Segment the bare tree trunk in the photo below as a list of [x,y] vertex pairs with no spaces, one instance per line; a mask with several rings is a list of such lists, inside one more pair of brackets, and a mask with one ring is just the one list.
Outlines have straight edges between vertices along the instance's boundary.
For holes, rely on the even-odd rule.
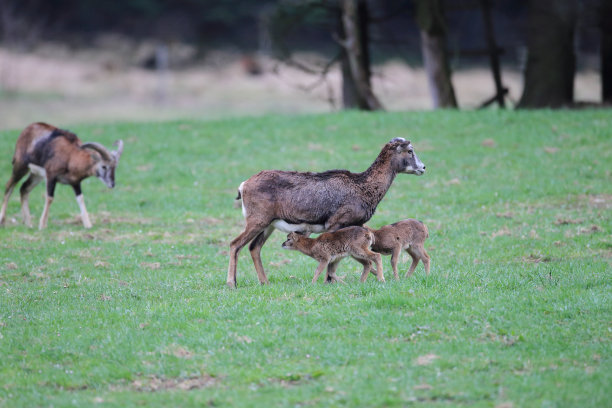
[[347,97],[345,107],[352,107],[356,106],[364,110],[378,110],[384,108],[371,89],[367,32],[367,5],[365,0],[342,0],[342,26],[344,33],[344,38],[341,42],[344,48],[343,63],[343,97]]
[[[356,109],[360,108],[358,98],[358,91],[352,76],[347,52],[345,48],[341,46],[340,62],[342,81],[342,105],[344,109]],[[338,30],[340,34],[340,38],[346,38],[346,36],[343,24],[342,14],[342,10],[339,9],[338,18]]]
[[451,79],[451,73],[446,45],[446,25],[440,0],[415,0],[416,12],[416,20],[421,32],[421,42],[424,64],[426,71],[434,108],[458,107]]
[[601,55],[601,71],[602,93],[602,101],[605,103],[612,103],[612,26],[610,22],[612,18],[612,2],[603,0],[601,9],[600,18],[601,42],[600,57]]
[[577,18],[577,0],[530,0],[528,31],[528,52],[524,83],[524,90],[518,108],[560,107],[573,103],[573,90],[576,65],[576,58],[574,52],[574,37]]

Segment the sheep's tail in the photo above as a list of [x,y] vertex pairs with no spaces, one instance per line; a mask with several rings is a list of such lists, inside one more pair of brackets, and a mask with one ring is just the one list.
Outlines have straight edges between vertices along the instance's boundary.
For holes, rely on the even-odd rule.
[[369,239],[370,243],[370,246],[374,245],[376,240],[375,241],[375,237],[374,230],[373,229],[369,227],[364,225],[363,227],[367,230],[366,234],[366,238]]
[[425,234],[425,238],[429,238],[429,232],[427,227],[423,222],[419,220],[419,221],[421,224],[424,230]]

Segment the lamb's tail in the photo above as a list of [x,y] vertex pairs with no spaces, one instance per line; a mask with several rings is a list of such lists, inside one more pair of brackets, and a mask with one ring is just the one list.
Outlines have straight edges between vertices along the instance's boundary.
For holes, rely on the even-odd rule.
[[370,243],[369,247],[375,244],[375,236],[374,231],[373,229],[369,227],[364,225],[363,227],[366,229],[366,239],[368,239]]
[[420,224],[421,223],[425,233],[425,238],[429,238],[429,232],[427,227],[423,222],[419,220]]

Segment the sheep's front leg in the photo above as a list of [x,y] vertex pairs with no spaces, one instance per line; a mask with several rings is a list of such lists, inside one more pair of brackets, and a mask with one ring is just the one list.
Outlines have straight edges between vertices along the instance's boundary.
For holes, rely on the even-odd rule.
[[401,253],[402,247],[400,246],[396,246],[398,247],[393,248],[391,256],[391,264],[394,276],[396,280],[399,280],[399,278],[397,266]]
[[56,186],[56,179],[47,179],[47,185],[46,183],[47,191],[46,198],[44,208],[40,220],[39,225],[39,229],[41,230],[47,227],[48,216],[49,212],[49,208],[52,202],[53,202],[55,186]]
[[367,279],[368,273],[370,272],[375,275],[377,274],[371,268],[371,261],[353,256],[353,258],[361,264],[362,264],[363,268],[363,269],[360,280],[363,282]]
[[315,272],[315,274],[312,281],[313,284],[316,283],[316,282],[323,271],[327,266],[329,262],[329,259],[321,260]]
[[235,288],[237,284],[236,274],[238,253],[244,246],[260,234],[267,226],[263,226],[259,224],[250,224],[247,219],[247,224],[244,231],[230,243],[230,256],[228,269],[227,282],[228,287]]
[[79,183],[72,186],[76,196],[76,199],[80,209],[80,212],[84,228],[91,228],[92,226],[85,204],[80,185]]

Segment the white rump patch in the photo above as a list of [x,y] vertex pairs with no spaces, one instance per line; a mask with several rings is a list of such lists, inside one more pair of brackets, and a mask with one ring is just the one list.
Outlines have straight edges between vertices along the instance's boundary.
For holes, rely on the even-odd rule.
[[31,172],[35,175],[46,179],[46,172],[44,168],[30,163],[28,166]]
[[321,224],[309,224],[305,223],[297,224],[288,223],[287,221],[283,220],[276,220],[272,222],[272,226],[277,229],[286,233],[294,232],[303,233],[320,233],[325,231],[325,226]]
[[243,187],[245,182],[242,182],[239,186],[238,190],[240,194],[241,198],[241,204],[243,217],[246,218],[246,208],[244,202],[243,191]]

